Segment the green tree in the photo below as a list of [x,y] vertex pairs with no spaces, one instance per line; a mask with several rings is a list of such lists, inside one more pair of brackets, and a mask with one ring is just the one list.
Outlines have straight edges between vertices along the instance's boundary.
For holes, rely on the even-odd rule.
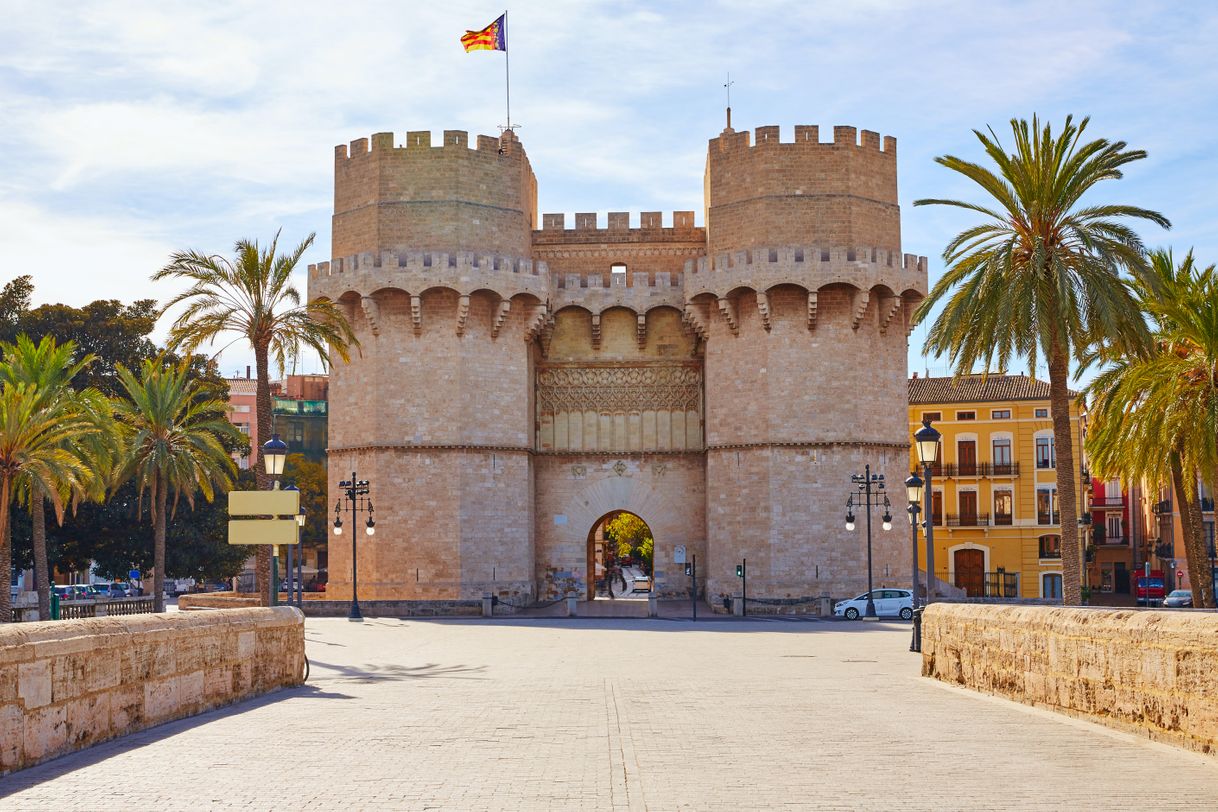
[[166,365],[154,360],[145,360],[141,366],[139,378],[120,364],[117,371],[128,398],[116,402],[116,413],[123,429],[125,455],[120,478],[134,477],[141,502],[146,490],[149,495],[154,537],[154,596],[156,612],[164,611],[163,589],[166,566],[166,539],[169,514],[183,496],[193,508],[196,491],[201,491],[206,500],[211,501],[217,485],[227,490],[236,468],[219,438],[238,433],[226,416],[226,401],[196,398],[197,382],[190,377],[187,364]]
[[610,519],[605,526],[605,536],[614,542],[616,554],[619,558],[632,557],[641,562],[647,574],[651,574],[653,561],[654,545],[650,528],[639,516],[623,511]]
[[[9,573],[11,565],[11,530],[10,519],[14,498],[22,483],[41,490],[52,503],[58,516],[64,511],[63,489],[74,489],[74,483],[89,475],[85,464],[67,448],[75,438],[96,430],[94,425],[77,411],[67,398],[48,403],[36,387],[26,383],[4,382],[0,387],[0,572]],[[10,590],[0,590],[0,620],[6,621],[10,618],[11,600]]]
[[122,388],[117,375],[117,366],[121,364],[130,369],[138,368],[142,361],[157,356],[158,350],[148,336],[154,329],[158,312],[155,300],[145,299],[128,305],[116,300],[98,300],[79,308],[61,304],[44,305],[24,313],[18,318],[19,329],[36,341],[45,336],[53,337],[62,344],[72,340],[81,355],[92,356],[94,360],[79,371],[72,383],[76,389],[95,388],[111,397],[122,395]]
[[[36,345],[23,333],[14,344],[1,343],[0,383],[6,384],[24,384],[39,395],[39,409],[70,415],[88,422],[93,429],[65,438],[64,449],[81,460],[80,469],[71,469],[69,477],[53,484],[58,491],[57,518],[61,525],[64,519],[63,505],[69,501],[74,505],[85,499],[104,499],[108,483],[108,475],[114,463],[116,444],[109,400],[96,389],[73,390],[70,384],[95,360],[91,354],[76,360],[76,346],[72,341],[59,345],[53,337],[46,336]],[[31,477],[27,472],[16,480],[19,497],[29,508],[40,617],[50,617],[49,564],[47,546],[45,506],[47,499],[44,478]]]
[[920,323],[942,302],[943,309],[929,330],[925,350],[937,356],[947,353],[957,374],[968,374],[977,369],[1005,371],[1013,360],[1025,358],[1034,372],[1038,358],[1047,360],[1061,523],[1064,604],[1081,604],[1081,551],[1077,524],[1076,463],[1072,440],[1068,382],[1071,358],[1081,359],[1100,339],[1132,352],[1145,345],[1149,333],[1121,271],[1143,276],[1147,269],[1143,243],[1124,220],[1148,220],[1168,229],[1171,223],[1158,212],[1122,204],[1083,204],[1082,198],[1100,182],[1122,178],[1121,166],[1145,158],[1145,151],[1127,149],[1125,142],[1083,141],[1088,118],[1076,124],[1070,116],[1057,136],[1034,116],[1033,121],[1011,120],[1014,148],[1009,154],[994,132],[974,131],[994,168],[948,155],[935,161],[973,181],[989,198],[981,203],[936,198],[915,201],[915,205],[950,205],[981,216],[984,220],[951,238],[943,253],[947,269],[916,313]]
[[4,285],[0,292],[0,340],[12,342],[21,331],[21,320],[29,310],[33,289],[32,277],[25,275],[15,278]]
[[[248,342],[255,354],[257,433],[260,438],[271,438],[270,362],[272,358],[281,372],[289,359],[297,356],[302,347],[311,347],[325,360],[331,351],[345,361],[349,360],[349,347],[357,343],[353,331],[338,305],[327,300],[303,303],[290,278],[300,259],[315,238],[312,234],[287,255],[277,254],[278,232],[268,248],[262,250],[256,241],[240,240],[236,243],[234,260],[192,251],[174,253],[168,265],[153,276],[154,281],[168,278],[186,280],[192,285],[167,303],[166,309],[186,304],[170,331],[170,345],[190,353],[228,333]],[[259,595],[268,603],[270,598],[270,548],[262,545],[257,552],[256,578]],[[267,489],[269,480],[260,464],[256,473],[259,489]]]
[[301,454],[289,454],[286,461],[283,480],[285,485],[295,485],[301,493],[301,505],[306,517],[301,536],[302,543],[313,545],[324,545],[328,539],[330,517],[327,504],[327,493],[328,485],[325,464],[311,461]]
[[[1179,505],[1194,606],[1215,607],[1210,561],[1204,537],[1198,478],[1212,482],[1211,493],[1218,493],[1218,278],[1213,265],[1201,270],[1190,252],[1178,266],[1169,250],[1151,252],[1152,285],[1136,285],[1141,306],[1155,326],[1154,341],[1137,353],[1125,354],[1104,346],[1094,356],[1106,364],[1088,388],[1093,401],[1087,447],[1094,469],[1103,476],[1120,476],[1129,481],[1171,482]],[[1167,453],[1148,453],[1148,449],[1161,449]]]

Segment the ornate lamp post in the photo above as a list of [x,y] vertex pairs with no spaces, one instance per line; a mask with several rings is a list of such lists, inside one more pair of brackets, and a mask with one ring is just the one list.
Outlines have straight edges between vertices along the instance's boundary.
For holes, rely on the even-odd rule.
[[911,577],[913,618],[913,630],[910,651],[920,652],[920,630],[919,593],[918,540],[918,518],[921,508],[923,480],[914,473],[905,480],[908,503],[907,511],[909,515],[911,527],[912,567]]
[[[262,457],[265,467],[266,473],[273,478],[273,489],[278,490],[280,486],[279,478],[283,475],[288,448],[287,444],[281,440],[279,433],[273,433],[272,438],[262,445]],[[272,552],[270,593],[267,605],[273,606],[277,604],[279,587],[278,562],[278,546]]]
[[[882,527],[886,531],[891,529],[890,503],[885,493],[884,475],[880,474],[872,474],[868,463],[864,475],[852,475],[851,480],[857,487],[858,493],[849,496],[847,503],[846,530],[853,531],[855,527],[855,519],[853,510],[856,505],[866,511],[867,555],[867,571],[868,587],[865,617],[871,619],[878,619],[874,604],[873,586],[871,509],[882,504],[885,510],[882,520]],[[856,495],[860,500],[855,502]]]
[[[373,518],[373,506],[371,500],[366,497],[370,492],[368,480],[359,480],[353,470],[350,480],[342,481],[338,483],[343,495],[336,504],[333,531],[336,536],[341,536],[343,531],[342,510],[344,498],[347,502],[353,526],[357,514],[362,510],[368,514],[365,529],[366,535],[371,536],[375,534],[375,522]],[[363,621],[358,599],[357,533],[352,531],[352,576],[353,594],[348,619],[352,621]]]
[[915,432],[914,439],[923,468],[924,480],[924,511],[927,517],[925,521],[926,535],[926,555],[927,589],[925,604],[933,603],[934,595],[933,586],[934,580],[933,507],[932,467],[938,462],[940,433],[931,426],[929,419],[924,419],[922,427]]

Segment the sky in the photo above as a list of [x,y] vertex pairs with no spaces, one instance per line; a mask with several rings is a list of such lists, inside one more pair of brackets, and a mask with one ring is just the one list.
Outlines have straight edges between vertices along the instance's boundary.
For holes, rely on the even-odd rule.
[[[1195,250],[1203,263],[1218,262],[1218,6],[1211,2],[948,2],[891,0],[708,2],[547,2],[513,4],[509,17],[512,118],[538,177],[540,212],[695,210],[702,225],[702,178],[707,141],[724,127],[724,78],[730,74],[735,129],[779,124],[786,141],[797,124],[850,125],[897,137],[904,252],[929,256],[931,284],[942,273],[941,249],[972,218],[942,207],[913,207],[918,197],[978,198],[966,181],[933,163],[942,154],[981,158],[974,127],[1008,134],[1011,117],[1091,116],[1089,133],[1148,151],[1148,158],[1096,191],[1096,201],[1119,201],[1162,211],[1174,228],[1137,225],[1147,245]],[[504,8],[470,0],[315,2],[31,2],[0,0],[0,284],[24,273],[34,277],[35,301],[82,305],[99,298],[168,300],[181,287],[148,279],[178,249],[228,254],[239,237],[269,241],[279,228],[288,247],[317,232],[297,279],[303,294],[306,263],[329,260],[333,146],[382,131],[462,129],[495,136],[504,122],[504,54],[462,51],[459,36],[493,21]],[[946,360],[922,357],[923,327],[911,337],[910,370],[946,374]],[[237,346],[219,356],[223,373],[243,372],[253,354]],[[318,371],[316,358],[303,360],[300,371]]]

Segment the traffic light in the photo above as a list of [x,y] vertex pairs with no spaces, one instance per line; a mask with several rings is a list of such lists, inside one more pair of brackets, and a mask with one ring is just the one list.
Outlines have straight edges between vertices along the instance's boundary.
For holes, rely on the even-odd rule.
[[685,575],[692,576],[692,563],[687,563],[684,565],[685,569]]
[[744,569],[743,564],[737,564],[736,567],[736,577],[740,578],[744,578]]

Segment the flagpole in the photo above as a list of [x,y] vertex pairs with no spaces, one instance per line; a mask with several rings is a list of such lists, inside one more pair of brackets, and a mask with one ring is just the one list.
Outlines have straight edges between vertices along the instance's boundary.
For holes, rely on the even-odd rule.
[[504,22],[505,69],[505,83],[506,99],[507,121],[507,130],[511,131],[512,128],[510,114],[510,48],[508,44],[508,12],[506,9],[503,16]]

